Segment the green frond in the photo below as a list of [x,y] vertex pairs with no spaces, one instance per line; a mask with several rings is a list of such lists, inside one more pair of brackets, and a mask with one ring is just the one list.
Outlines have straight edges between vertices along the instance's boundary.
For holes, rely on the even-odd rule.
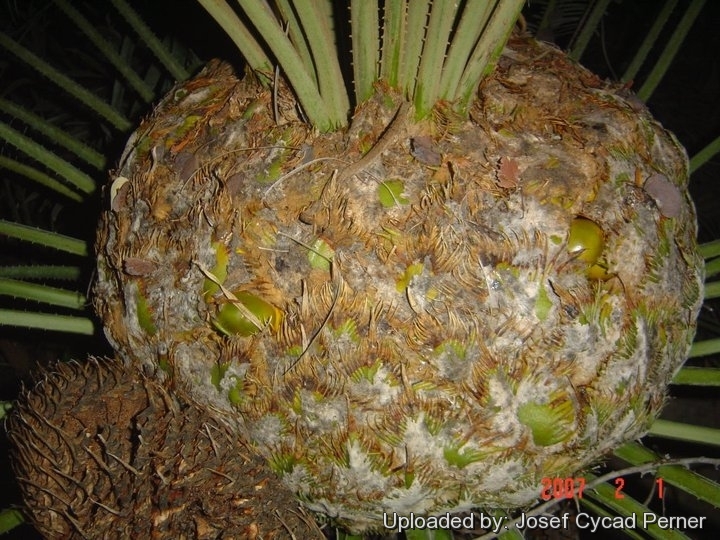
[[165,46],[149,27],[138,13],[124,0],[110,0],[115,8],[137,33],[141,39],[149,48],[170,73],[176,81],[182,81],[187,79],[190,75],[175,56],[172,50]]
[[84,295],[77,292],[31,283],[5,278],[0,278],[0,295],[3,295],[28,300],[32,300],[50,305],[69,308],[77,310],[83,310],[88,302]]
[[700,386],[711,386],[720,387],[720,368],[706,368],[700,367],[684,366],[677,374],[673,380],[673,384],[681,385]]
[[107,121],[120,132],[128,132],[134,124],[121,113],[102,100],[79,83],[62,73],[26,48],[16,42],[4,33],[0,32],[0,46],[6,49],[50,80],[60,88],[81,102]]
[[4,235],[21,240],[68,253],[73,255],[88,256],[89,252],[86,242],[61,234],[3,220],[0,220],[0,235]]
[[92,148],[76,137],[57,127],[43,118],[24,107],[0,97],[0,111],[5,112],[20,120],[43,135],[43,136],[57,144],[71,151],[77,157],[97,170],[102,170],[106,167],[107,159],[103,154]]
[[706,0],[692,0],[665,47],[657,62],[643,84],[638,90],[638,97],[645,102],[652,94],[662,79],[666,74],[670,65],[687,35],[690,31],[695,20],[698,16]]
[[45,265],[17,265],[13,266],[0,266],[0,277],[13,279],[30,280],[46,280],[51,279],[55,280],[68,281],[78,280],[81,275],[81,270],[79,266]]
[[4,139],[7,143],[15,147],[35,160],[41,163],[50,170],[54,171],[63,178],[70,184],[80,191],[86,194],[92,193],[96,188],[95,181],[85,173],[32,139],[12,128],[3,122],[0,122],[0,139]]
[[144,80],[136,73],[126,61],[87,19],[67,0],[53,0],[88,39],[102,54],[113,67],[120,72],[127,82],[130,87],[137,92],[140,97],[148,104],[156,97],[152,87],[146,84]]
[[94,323],[91,319],[84,317],[70,316],[55,314],[0,309],[0,325],[39,329],[41,330],[62,332],[69,334],[93,335],[96,331]]
[[[666,458],[636,442],[631,442],[615,450],[614,455],[635,466],[646,464],[660,464],[655,471],[656,477],[662,478],[665,483],[676,487],[720,509],[720,484],[690,469],[686,466],[677,464],[665,465],[661,464]],[[691,465],[693,460],[691,458],[684,461]],[[702,465],[702,460],[698,460],[698,465]]]

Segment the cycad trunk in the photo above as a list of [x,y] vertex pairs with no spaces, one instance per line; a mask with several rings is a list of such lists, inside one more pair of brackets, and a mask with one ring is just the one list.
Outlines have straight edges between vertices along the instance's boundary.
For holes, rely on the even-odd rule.
[[214,63],[198,77],[174,90],[135,134],[111,185],[98,241],[99,265],[96,304],[112,343],[127,364],[140,365],[167,380],[212,416],[234,425],[238,439],[250,442],[308,507],[327,514],[354,531],[381,526],[383,512],[434,514],[478,507],[520,507],[539,497],[542,478],[573,475],[624,441],[642,435],[663,404],[666,385],[687,356],[700,303],[702,262],[695,250],[695,214],[687,193],[687,160],[683,149],[636,101],[614,90],[555,50],[526,39],[512,39],[496,71],[482,85],[466,119],[440,103],[432,118],[415,123],[398,97],[379,83],[377,96],[357,109],[350,131],[321,136],[301,121],[289,93],[259,89],[252,80],[238,81],[225,65]]

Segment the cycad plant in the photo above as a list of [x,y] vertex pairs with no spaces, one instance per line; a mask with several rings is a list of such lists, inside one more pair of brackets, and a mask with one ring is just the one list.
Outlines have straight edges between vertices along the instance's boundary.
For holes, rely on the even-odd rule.
[[[407,526],[433,524],[429,518],[481,509],[507,525],[506,512],[527,512],[539,500],[577,497],[599,514],[642,515],[642,503],[615,497],[617,486],[594,485],[590,470],[611,452],[647,471],[658,457],[633,441],[652,428],[674,376],[689,382],[718,377],[714,369],[679,371],[689,354],[704,290],[704,260],[717,255],[714,243],[697,248],[695,211],[688,194],[689,168],[685,151],[624,85],[604,82],[557,49],[535,41],[516,23],[523,1],[450,1],[272,2],[199,1],[233,41],[247,63],[243,77],[222,61],[213,60],[193,78],[177,84],[133,132],[103,192],[92,299],[117,359],[59,366],[19,402],[9,426],[28,516],[46,536],[216,536],[220,534],[319,534],[311,520],[261,520],[256,510],[293,496],[322,522],[354,534],[381,532],[411,515],[421,518]],[[72,164],[55,156],[43,163],[62,177],[43,181],[58,193],[90,192],[95,184]],[[662,477],[718,507],[718,484],[681,468],[665,465]],[[81,252],[84,243],[3,221],[4,234]],[[14,279],[2,281],[8,294],[46,302],[65,293]],[[3,311],[3,321],[89,332],[88,319],[20,319],[17,312]],[[12,146],[35,159],[50,155],[31,138],[6,125],[1,133]],[[122,0],[112,3],[155,50],[166,51]],[[99,46],[107,43],[67,1],[55,2]],[[6,35],[1,45],[38,70],[44,63]],[[145,88],[126,60],[105,48],[136,93]],[[119,130],[130,125],[123,114],[101,102],[94,109]],[[239,478],[274,487],[270,503],[256,499]],[[591,33],[606,3],[598,2],[587,14],[583,31]],[[686,33],[703,2],[694,2],[677,28]],[[9,104],[5,109],[33,127],[46,124]],[[82,86],[62,83],[88,105],[93,99]],[[693,351],[713,351],[713,340]],[[656,523],[648,534],[666,534]],[[699,436],[717,441],[716,431]]]

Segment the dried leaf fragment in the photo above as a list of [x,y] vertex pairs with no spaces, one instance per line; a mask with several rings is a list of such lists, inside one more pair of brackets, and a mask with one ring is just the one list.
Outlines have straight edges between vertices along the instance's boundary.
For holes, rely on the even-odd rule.
[[497,177],[498,186],[505,189],[513,189],[517,187],[519,182],[519,166],[517,162],[511,158],[507,157],[501,157]]
[[411,139],[411,153],[416,160],[425,165],[432,166],[439,166],[442,161],[442,156],[436,149],[432,139],[430,136],[419,136]]

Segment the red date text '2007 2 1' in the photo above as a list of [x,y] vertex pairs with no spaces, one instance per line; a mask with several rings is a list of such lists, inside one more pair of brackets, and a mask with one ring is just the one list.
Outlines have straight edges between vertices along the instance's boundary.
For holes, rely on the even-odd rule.
[[[583,498],[583,493],[586,483],[584,477],[568,477],[564,478],[558,477],[553,478],[545,477],[541,479],[542,484],[540,496],[543,500],[560,499]],[[620,499],[624,498],[623,489],[625,485],[625,480],[621,477],[614,478],[615,490],[615,498]],[[664,483],[662,477],[656,478],[657,490],[657,495],[661,500],[664,496]]]

